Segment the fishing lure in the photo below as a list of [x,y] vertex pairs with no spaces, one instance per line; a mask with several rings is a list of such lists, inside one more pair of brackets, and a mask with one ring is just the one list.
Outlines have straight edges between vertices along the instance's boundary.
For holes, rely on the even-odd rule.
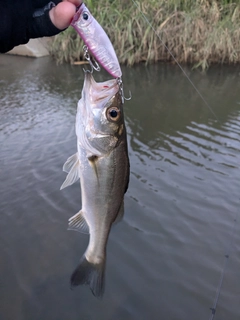
[[75,14],[71,23],[72,27],[76,30],[86,45],[84,48],[84,53],[86,58],[94,69],[99,71],[99,66],[91,61],[89,55],[88,50],[100,65],[111,75],[115,78],[121,78],[122,72],[115,51],[109,38],[106,33],[101,26],[92,15],[84,3],[82,3]]

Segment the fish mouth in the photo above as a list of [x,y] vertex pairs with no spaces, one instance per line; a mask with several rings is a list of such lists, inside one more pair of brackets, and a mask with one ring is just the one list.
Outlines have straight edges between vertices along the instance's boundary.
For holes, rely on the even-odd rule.
[[95,104],[100,102],[105,103],[106,103],[114,96],[119,92],[119,85],[117,79],[113,79],[103,82],[96,82],[91,73],[87,71],[86,73],[85,71],[85,77],[83,89],[85,100],[88,100],[91,104],[93,103]]

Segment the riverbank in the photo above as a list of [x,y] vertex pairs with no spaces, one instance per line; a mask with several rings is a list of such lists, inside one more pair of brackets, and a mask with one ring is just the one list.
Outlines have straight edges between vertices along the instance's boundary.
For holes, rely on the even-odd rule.
[[[224,63],[233,64],[240,63],[240,4],[235,1],[227,0],[201,0],[191,1],[171,0],[167,1],[163,0],[144,0],[137,3],[139,7],[135,5],[136,1],[122,0],[93,0],[86,3],[93,15],[104,28],[111,40],[118,56],[120,63],[131,65],[141,62],[149,63],[159,61],[173,61],[172,55],[181,63],[188,63],[206,70],[213,63]],[[66,31],[56,36],[53,41],[50,50],[51,55],[60,63],[65,62],[73,63],[83,59],[82,41],[73,28],[68,28]]]

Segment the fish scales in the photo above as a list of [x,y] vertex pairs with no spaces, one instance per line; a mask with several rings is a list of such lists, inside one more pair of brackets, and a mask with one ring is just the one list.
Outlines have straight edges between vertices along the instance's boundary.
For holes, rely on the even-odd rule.
[[82,97],[78,104],[78,109],[76,119],[76,131],[78,152],[67,160],[63,169],[68,172],[67,177],[62,186],[62,188],[72,184],[80,178],[82,203],[82,209],[75,215],[69,219],[69,227],[80,232],[89,232],[89,244],[78,266],[72,275],[71,280],[72,286],[83,284],[88,284],[95,296],[102,296],[104,289],[104,281],[107,240],[113,223],[120,220],[124,211],[123,198],[128,186],[129,176],[129,160],[128,156],[126,132],[123,112],[122,101],[119,91],[119,86],[116,79],[109,80],[101,83],[96,83],[91,73],[86,72],[82,93]]

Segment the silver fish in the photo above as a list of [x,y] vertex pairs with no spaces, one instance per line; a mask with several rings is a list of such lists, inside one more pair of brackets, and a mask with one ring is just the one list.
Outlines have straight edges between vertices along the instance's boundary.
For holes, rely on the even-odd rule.
[[124,194],[127,190],[129,178],[129,163],[126,134],[121,96],[119,92],[119,85],[116,79],[109,80],[101,83],[97,83],[90,72],[86,72],[81,98],[78,103],[76,122],[77,148],[78,152],[69,158],[64,165],[63,168],[68,174],[61,188],[62,189],[74,183],[80,178],[82,205],[82,209],[75,215],[69,219],[69,228],[75,230],[82,232],[89,232],[90,235],[88,247],[81,259],[80,263],[71,276],[71,285],[76,286],[82,284],[88,284],[94,295],[99,297],[103,295],[104,289],[104,279],[107,242],[111,227],[113,223],[122,219],[124,207],[123,202]]

